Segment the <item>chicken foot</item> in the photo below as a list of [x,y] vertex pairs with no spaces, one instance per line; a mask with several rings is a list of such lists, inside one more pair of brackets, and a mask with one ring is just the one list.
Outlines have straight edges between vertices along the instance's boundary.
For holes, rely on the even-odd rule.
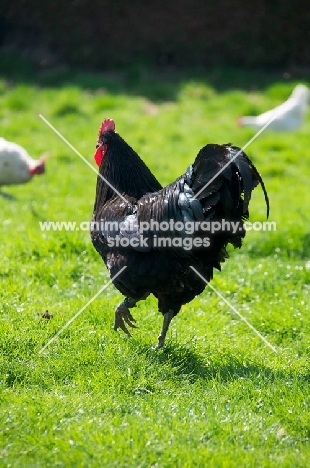
[[123,331],[129,336],[132,335],[126,327],[126,323],[130,328],[139,328],[132,322],[136,322],[136,321],[130,312],[129,309],[135,306],[138,301],[146,298],[150,294],[148,293],[139,299],[135,299],[131,297],[126,297],[125,300],[118,305],[115,312],[115,319],[113,328],[116,332],[119,328]]
[[162,348],[164,345],[164,343],[169,326],[171,321],[174,316],[175,315],[173,310],[170,309],[169,311],[164,314],[164,319],[162,329],[159,336],[158,337],[158,342],[156,346],[156,349]]

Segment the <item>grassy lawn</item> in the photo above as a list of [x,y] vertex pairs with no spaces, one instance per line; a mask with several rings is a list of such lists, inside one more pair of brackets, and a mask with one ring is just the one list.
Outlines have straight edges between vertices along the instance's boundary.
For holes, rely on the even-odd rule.
[[[87,222],[91,217],[95,193],[96,174],[37,116],[41,113],[94,165],[93,156],[99,124],[104,117],[113,117],[118,131],[137,151],[164,185],[183,173],[205,143],[233,143],[241,147],[254,135],[254,131],[236,127],[237,116],[262,112],[286,99],[296,83],[281,76],[240,70],[213,70],[203,75],[188,72],[181,75],[148,74],[143,68],[134,68],[125,74],[93,74],[64,71],[36,75],[23,63],[10,64],[10,72],[0,80],[0,111],[1,135],[24,146],[34,158],[48,151],[47,173],[24,186],[2,188],[15,200],[0,198],[1,351],[0,356],[0,467],[195,467],[308,467],[310,458],[309,319],[310,261],[310,156],[309,149],[310,115],[302,129],[290,134],[263,133],[248,147],[247,152],[263,176],[271,202],[270,220],[278,223],[276,232],[248,232],[242,250],[231,251],[231,257],[211,283],[278,350],[276,354],[258,338],[210,288],[185,307],[172,323],[165,350],[157,352],[152,350],[162,323],[154,298],[149,298],[132,311],[139,325],[132,339],[112,330],[115,307],[122,297],[111,285],[40,355],[40,350],[109,280],[107,271],[91,244],[88,231],[40,231],[39,220]],[[262,191],[258,187],[251,203],[251,221],[265,221],[265,206]],[[46,309],[53,315],[51,321],[41,318]]]

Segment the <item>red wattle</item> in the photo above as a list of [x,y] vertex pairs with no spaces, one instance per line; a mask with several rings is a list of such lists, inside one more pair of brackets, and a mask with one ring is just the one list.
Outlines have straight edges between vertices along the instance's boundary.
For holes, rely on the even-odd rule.
[[95,155],[94,156],[95,161],[98,167],[99,166],[100,166],[102,161],[103,155],[103,150],[102,146],[99,146],[96,151]]

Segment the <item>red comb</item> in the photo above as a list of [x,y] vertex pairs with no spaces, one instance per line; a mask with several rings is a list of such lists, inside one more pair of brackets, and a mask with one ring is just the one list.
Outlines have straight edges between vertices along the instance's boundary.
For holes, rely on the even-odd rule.
[[104,132],[111,131],[115,131],[115,123],[113,119],[105,119],[102,123],[99,129],[99,136]]

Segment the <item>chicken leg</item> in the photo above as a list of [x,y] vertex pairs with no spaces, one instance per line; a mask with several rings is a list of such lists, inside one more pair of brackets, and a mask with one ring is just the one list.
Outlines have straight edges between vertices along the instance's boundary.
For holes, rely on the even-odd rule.
[[146,299],[150,293],[146,293],[145,295],[138,299],[130,297],[126,297],[117,307],[115,313],[115,319],[113,328],[116,332],[119,328],[122,330],[129,336],[131,336],[131,334],[126,327],[126,323],[130,328],[139,328],[132,322],[136,322],[136,321],[130,312],[129,309],[135,306],[138,301]]
[[164,314],[164,319],[162,329],[159,336],[158,337],[158,342],[156,348],[157,349],[159,349],[163,347],[167,332],[171,321],[175,314],[173,310],[170,309],[169,311]]

